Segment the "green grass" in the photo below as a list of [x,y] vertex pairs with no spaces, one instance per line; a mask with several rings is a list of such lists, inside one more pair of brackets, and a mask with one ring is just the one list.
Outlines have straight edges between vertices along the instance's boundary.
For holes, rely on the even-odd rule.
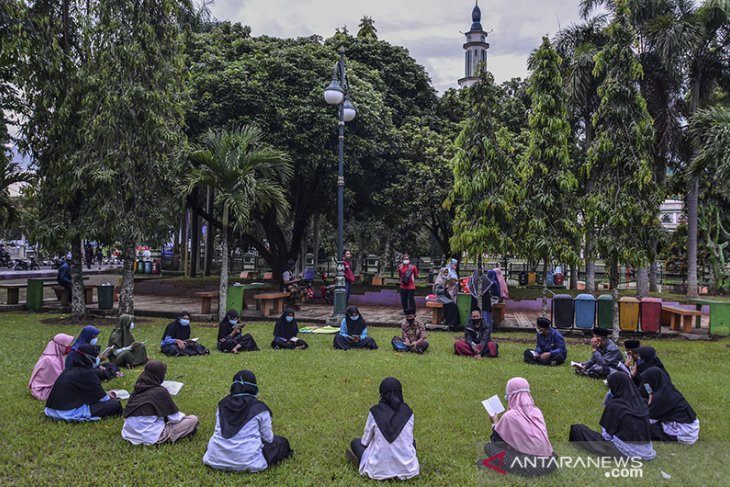
[[[41,325],[36,314],[1,314],[0,319],[0,358],[5,378],[0,394],[0,437],[6,443],[0,450],[0,485],[215,485],[348,485],[376,484],[362,477],[345,461],[344,450],[353,437],[361,435],[368,409],[378,400],[377,388],[381,379],[392,374],[402,380],[405,396],[415,413],[415,431],[422,474],[408,485],[479,485],[494,479],[475,467],[477,443],[489,439],[489,420],[479,401],[494,394],[502,396],[507,379],[520,375],[530,380],[533,394],[546,419],[551,438],[559,455],[576,452],[565,443],[571,423],[582,422],[596,429],[606,388],[601,382],[574,376],[568,367],[542,368],[524,365],[520,360],[526,345],[509,340],[532,337],[527,334],[496,334],[501,357],[480,362],[452,355],[452,333],[430,333],[431,348],[424,356],[394,353],[388,344],[394,330],[370,328],[381,348],[376,351],[337,352],[331,349],[332,336],[308,336],[309,351],[274,351],[269,348],[272,323],[258,323],[247,326],[263,351],[234,355],[212,351],[208,357],[163,358],[168,364],[168,378],[186,383],[176,401],[182,411],[199,416],[201,423],[197,436],[174,445],[135,448],[121,439],[121,417],[88,424],[63,424],[46,419],[42,414],[43,404],[31,398],[26,387],[32,367],[47,341],[58,331],[76,335],[81,327]],[[713,485],[728,483],[729,468],[723,461],[729,444],[717,445],[730,437],[727,412],[730,402],[730,350],[726,342],[652,341],[680,390],[684,393],[702,420],[701,442],[695,446],[655,445],[659,457],[645,466],[644,477],[659,483],[661,469],[673,475],[670,484]],[[271,470],[255,475],[216,472],[204,466],[201,459],[214,427],[216,404],[227,392],[234,373],[246,367],[256,372],[262,397],[274,412],[274,431],[289,438],[296,456]],[[562,470],[538,481],[542,485],[614,485],[594,470]],[[163,330],[164,321],[148,321],[135,327],[136,338],[149,341],[151,357],[162,358],[156,345]],[[201,343],[213,347],[216,329],[193,323],[193,336],[201,336]],[[131,390],[140,369],[108,383],[104,387]],[[584,344],[570,346],[569,359],[586,358],[590,350]],[[524,478],[498,477],[502,484],[524,485]],[[699,460],[692,468],[679,465],[685,458]],[[111,329],[103,328],[100,342],[105,343]]]

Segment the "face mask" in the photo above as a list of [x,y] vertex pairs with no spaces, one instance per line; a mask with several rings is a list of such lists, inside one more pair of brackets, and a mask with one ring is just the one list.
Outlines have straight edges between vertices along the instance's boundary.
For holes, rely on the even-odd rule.
[[179,322],[181,326],[189,326],[190,322],[190,320],[186,319],[179,319]]
[[294,317],[292,316],[286,316],[285,319],[288,323],[289,322],[293,321]]
[[237,325],[238,321],[237,319],[229,319],[229,324],[233,325],[233,326]]
[[415,319],[415,317],[408,317],[405,319],[409,322],[413,322]]
[[640,358],[637,360],[637,364],[639,365],[643,365],[644,361],[644,360]]
[[64,350],[64,355],[68,355],[71,351],[72,350],[71,346],[66,346]]
[[97,355],[97,357],[95,357],[95,362],[93,366],[95,368],[99,367],[100,363],[100,359]]
[[410,260],[406,260],[408,259],[404,260],[403,259],[403,264],[406,265],[408,265],[410,262]]
[[350,319],[354,321],[358,320],[359,319],[359,315],[350,315]]
[[135,325],[134,322],[131,322],[129,326],[129,329],[130,331],[133,330]]
[[91,339],[90,342],[91,345],[96,345],[98,342],[98,338],[94,337],[96,338]]

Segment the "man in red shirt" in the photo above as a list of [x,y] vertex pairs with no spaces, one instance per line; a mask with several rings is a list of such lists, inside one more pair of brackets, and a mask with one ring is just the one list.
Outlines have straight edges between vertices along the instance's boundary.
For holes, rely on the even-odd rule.
[[349,299],[351,292],[351,287],[355,280],[355,276],[351,266],[350,262],[352,258],[352,254],[350,250],[345,250],[343,258],[344,272],[345,283],[346,289],[346,305],[349,305]]
[[400,279],[400,291],[402,307],[404,312],[408,310],[415,310],[415,289],[416,291],[415,280],[418,275],[418,270],[416,266],[410,262],[409,255],[410,254],[404,253],[402,263],[398,268]]

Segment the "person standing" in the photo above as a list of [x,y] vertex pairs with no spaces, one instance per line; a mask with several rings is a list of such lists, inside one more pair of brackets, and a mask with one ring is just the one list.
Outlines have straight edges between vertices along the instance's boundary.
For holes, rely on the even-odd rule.
[[345,250],[344,253],[343,258],[344,274],[346,290],[346,301],[345,305],[349,307],[349,300],[351,293],[351,289],[352,285],[355,281],[355,277],[354,272],[351,265],[352,253],[350,250]]
[[415,292],[416,288],[415,281],[418,276],[418,270],[416,266],[410,262],[409,254],[403,253],[402,263],[398,266],[398,270],[400,278],[400,290],[401,302],[404,313],[409,310],[416,310],[415,297]]
[[556,330],[551,327],[551,321],[543,317],[537,318],[537,342],[534,350],[525,350],[524,355],[524,361],[529,364],[552,366],[560,365],[567,359],[567,348],[563,336]]
[[411,309],[405,311],[405,318],[400,324],[402,333],[401,337],[394,336],[391,343],[395,351],[401,351],[414,352],[420,354],[424,353],[427,349],[429,345],[427,339],[425,324],[420,320],[416,318],[415,310]]

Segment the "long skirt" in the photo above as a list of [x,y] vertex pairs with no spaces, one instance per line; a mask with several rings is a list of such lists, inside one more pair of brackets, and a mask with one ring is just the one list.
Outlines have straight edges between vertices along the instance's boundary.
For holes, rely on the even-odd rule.
[[262,453],[268,465],[271,466],[293,455],[293,450],[291,450],[289,442],[285,437],[274,435],[274,440],[270,443],[263,442],[263,446]]
[[145,364],[148,359],[145,346],[144,344],[140,344],[136,350],[127,350],[115,356],[110,353],[110,360],[120,367],[132,367]]
[[569,441],[575,442],[578,447],[592,453],[602,456],[607,456],[617,458],[624,457],[623,453],[610,441],[604,439],[601,433],[597,432],[582,424],[575,424],[571,426],[569,437]]
[[161,352],[166,355],[171,356],[185,356],[204,355],[209,353],[209,350],[200,344],[196,343],[191,344],[193,345],[188,344],[184,349],[181,349],[175,344],[166,345],[161,347]]
[[458,313],[458,308],[456,304],[452,302],[448,303],[443,303],[443,323],[447,326],[452,330],[458,330],[462,328],[460,324]]
[[364,339],[356,342],[349,337],[346,337],[338,334],[334,336],[333,345],[335,349],[343,350],[347,350],[355,348],[360,349],[369,349],[373,350],[378,348],[378,347],[374,339],[370,337]]
[[524,454],[514,449],[504,441],[494,441],[494,440],[485,444],[484,451],[488,459],[504,452],[503,459],[491,464],[509,473],[525,476],[534,477],[548,474],[554,471],[557,466],[557,457],[555,453],[550,457],[539,457],[532,455]]
[[90,412],[92,417],[105,417],[118,416],[122,414],[123,408],[120,401],[115,399],[110,399],[106,401],[100,401],[90,405]]
[[275,349],[293,349],[297,348],[306,349],[308,348],[308,344],[304,340],[300,339],[294,341],[290,340],[286,340],[282,338],[277,337],[271,342],[271,347]]
[[561,354],[551,355],[550,359],[546,360],[542,359],[543,358],[533,356],[532,351],[529,349],[524,351],[523,358],[525,363],[536,365],[548,366],[552,366],[559,365],[563,364],[566,358],[565,356]]
[[260,350],[251,334],[240,335],[240,334],[233,337],[226,337],[218,342],[217,345],[218,350],[224,352],[231,352],[237,345],[241,345],[238,350],[241,351],[258,351]]

